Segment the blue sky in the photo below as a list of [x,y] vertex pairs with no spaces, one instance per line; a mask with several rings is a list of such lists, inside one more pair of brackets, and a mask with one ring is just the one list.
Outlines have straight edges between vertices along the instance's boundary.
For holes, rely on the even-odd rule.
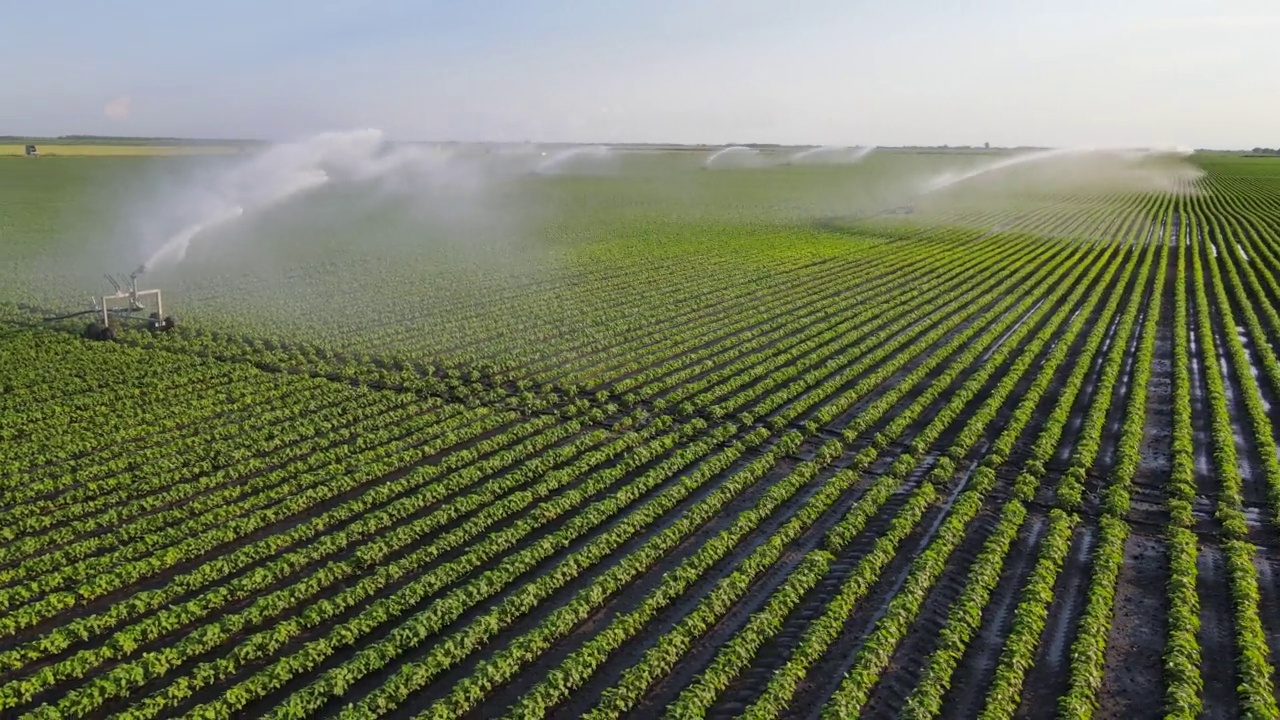
[[0,47],[0,65],[11,70],[0,84],[0,134],[94,134],[290,138],[321,130],[376,126],[401,139],[615,142],[772,142],[810,144],[1182,145],[1200,147],[1280,146],[1280,4],[1270,0],[900,0],[892,3],[846,0],[451,1],[279,0],[269,2],[0,0],[6,31]]

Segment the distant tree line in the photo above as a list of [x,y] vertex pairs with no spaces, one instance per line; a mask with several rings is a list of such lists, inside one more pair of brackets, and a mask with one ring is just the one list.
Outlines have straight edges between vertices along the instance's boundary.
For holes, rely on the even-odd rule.
[[1256,147],[1252,149],[1251,153],[1257,155],[1280,155],[1280,148],[1268,148]]
[[217,146],[233,144],[245,145],[260,142],[251,140],[215,139],[164,137],[134,137],[83,135],[65,135],[54,137],[39,137],[0,135],[0,144],[40,143],[45,144],[87,144],[110,145],[180,145],[184,146],[211,145]]

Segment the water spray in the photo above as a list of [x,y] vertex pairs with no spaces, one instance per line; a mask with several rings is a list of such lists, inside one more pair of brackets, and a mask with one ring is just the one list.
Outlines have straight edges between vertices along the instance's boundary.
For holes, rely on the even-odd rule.
[[260,214],[329,185],[344,183],[398,183],[407,184],[432,174],[447,164],[451,157],[441,149],[417,145],[392,145],[379,130],[359,130],[346,132],[327,132],[294,142],[273,146],[242,162],[238,162],[200,179],[179,196],[182,224],[153,247],[142,266],[152,270],[178,265],[186,259],[192,243],[214,229],[233,224],[246,217]]
[[760,153],[755,149],[745,146],[736,145],[723,148],[711,154],[705,161],[703,165],[704,169],[714,167],[719,159],[726,156],[740,155],[746,157],[757,158]]
[[942,173],[925,182],[917,192],[906,203],[880,213],[886,215],[914,213],[914,204],[921,198],[976,178],[1007,169],[1061,158],[1104,155],[1128,162],[1135,162],[1161,155],[1187,156],[1191,152],[1180,148],[1174,150],[1158,149],[1133,149],[1098,147],[1067,147],[1039,150],[1002,158],[966,171]]
[[613,153],[611,148],[603,146],[585,146],[565,149],[550,156],[537,165],[533,172],[537,174],[554,174],[564,169],[576,160],[610,158]]
[[800,151],[792,155],[786,163],[790,165],[819,163],[840,164],[854,164],[863,160],[874,150],[875,146],[854,147],[836,146],[819,146]]
[[[138,287],[138,278],[185,262],[193,242],[207,238],[211,231],[269,210],[332,183],[382,183],[385,191],[390,183],[418,189],[420,179],[442,180],[437,173],[448,158],[439,149],[420,145],[391,145],[379,130],[323,133],[295,142],[272,146],[254,155],[198,176],[191,184],[171,189],[169,202],[177,229],[164,231],[158,242],[146,243],[144,259],[130,275],[106,275],[112,291],[92,298],[87,309],[46,318],[51,321],[87,315],[95,316],[83,334],[88,338],[110,340],[116,337],[116,326],[125,321],[142,320],[153,332],[167,332],[177,325],[172,316],[165,316],[160,289]],[[443,180],[455,187],[458,177],[451,175]]]
[[227,209],[202,221],[191,224],[174,235],[150,256],[142,265],[140,269],[144,270],[149,267],[170,263],[175,264],[179,263],[184,259],[192,241],[195,237],[209,228],[224,224],[242,216],[244,212],[243,208],[237,205]]
[[926,184],[920,195],[929,194],[977,177],[1008,168],[1064,156],[1085,154],[1097,151],[1085,148],[1056,148],[1023,154],[1001,159],[960,174],[947,173],[937,176]]

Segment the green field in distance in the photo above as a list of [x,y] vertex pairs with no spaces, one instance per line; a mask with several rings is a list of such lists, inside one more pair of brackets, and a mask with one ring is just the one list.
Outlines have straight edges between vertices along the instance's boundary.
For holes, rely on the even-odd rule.
[[183,259],[141,274],[138,287],[161,289],[170,332],[118,317],[113,343],[82,337],[97,315],[70,316],[110,290],[101,274],[130,272],[173,236],[244,157],[188,155],[177,146],[46,145],[41,154],[82,157],[0,158],[0,680],[3,717],[699,718],[1276,716],[1276,663],[1280,653],[1280,310],[1280,160],[1221,153],[1105,159],[1069,157],[997,167],[1009,153],[876,150],[857,163],[791,164],[783,150],[742,151],[739,163],[707,167],[707,151],[605,151],[556,172],[508,172],[483,152],[432,177],[360,184],[335,181],[196,233]]

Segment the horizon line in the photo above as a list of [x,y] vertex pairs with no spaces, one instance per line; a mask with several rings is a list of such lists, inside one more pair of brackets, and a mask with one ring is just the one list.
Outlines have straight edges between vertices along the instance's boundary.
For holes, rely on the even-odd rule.
[[[720,148],[737,146],[750,147],[801,148],[836,147],[866,147],[862,145],[795,144],[771,142],[725,142],[721,143],[661,141],[633,141],[611,142],[579,141],[501,140],[405,139],[389,141],[393,143],[474,145],[531,145],[641,147]],[[52,136],[6,134],[0,136],[0,143],[23,142],[69,142],[100,141],[142,143],[147,142],[171,144],[277,144],[286,141],[251,138],[81,134],[77,133]],[[1004,145],[902,144],[898,145],[874,145],[878,149],[1018,150],[1023,149],[1033,150],[1054,149],[1054,145]],[[1197,152],[1251,152],[1263,146],[1249,148],[1193,148]]]

